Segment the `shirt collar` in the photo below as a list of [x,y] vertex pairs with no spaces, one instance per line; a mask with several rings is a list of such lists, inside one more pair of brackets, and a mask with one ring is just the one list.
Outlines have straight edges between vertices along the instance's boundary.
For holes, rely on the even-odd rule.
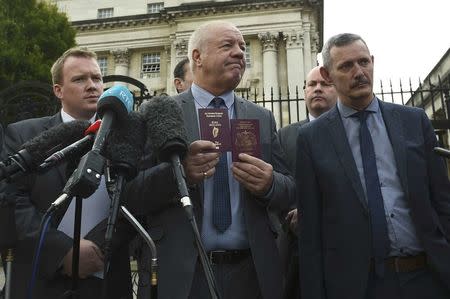
[[[70,115],[62,109],[61,110],[61,116],[63,123],[65,123],[76,120],[75,118]],[[95,113],[94,116],[88,121],[91,123],[93,123],[95,121],[96,115]]]
[[[337,107],[342,117],[347,118],[358,112],[358,110],[356,110],[343,104],[339,98],[337,102]],[[377,98],[374,96],[370,103],[365,110],[368,111],[372,112],[377,113],[380,111],[379,104]]]
[[191,88],[192,94],[195,100],[200,107],[206,108],[210,104],[211,100],[217,97],[219,97],[223,99],[225,104],[228,109],[233,105],[234,101],[234,96],[233,91],[229,91],[222,94],[218,96],[216,96],[212,94],[206,90],[200,87],[194,83],[192,83]]

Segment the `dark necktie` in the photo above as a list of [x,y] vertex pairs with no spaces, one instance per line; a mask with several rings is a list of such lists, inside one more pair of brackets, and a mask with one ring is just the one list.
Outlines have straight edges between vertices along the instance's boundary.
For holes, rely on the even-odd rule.
[[361,111],[353,115],[359,118],[360,122],[360,144],[361,156],[363,165],[365,181],[371,224],[372,240],[372,250],[376,275],[381,278],[384,274],[384,259],[386,258],[389,247],[389,241],[383,199],[381,191],[377,168],[373,142],[366,121],[370,111]]
[[[216,169],[213,180],[213,203],[212,220],[214,225],[218,231],[223,232],[230,226],[231,222],[231,213],[230,196],[228,176],[228,170],[227,153],[221,153],[219,161],[215,167]],[[222,98],[214,98],[211,102],[212,106],[217,109],[227,109]]]

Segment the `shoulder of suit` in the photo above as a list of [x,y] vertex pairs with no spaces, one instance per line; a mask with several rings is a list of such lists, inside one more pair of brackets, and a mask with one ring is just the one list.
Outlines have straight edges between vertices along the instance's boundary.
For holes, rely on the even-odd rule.
[[413,113],[415,114],[420,113],[420,114],[424,113],[424,110],[422,108],[409,106],[405,105],[398,104],[394,103],[386,102],[380,100],[380,103],[381,109],[388,109],[401,113]]
[[38,118],[34,118],[22,120],[14,123],[9,124],[8,127],[9,129],[14,128],[20,129],[21,128],[31,127],[42,126],[46,124],[51,124],[52,122],[56,122],[58,117],[60,118],[60,113],[58,113],[52,116],[47,116]]
[[291,130],[296,130],[300,127],[307,123],[309,121],[305,120],[301,120],[303,121],[296,122],[283,127],[279,129],[279,132],[287,132]]

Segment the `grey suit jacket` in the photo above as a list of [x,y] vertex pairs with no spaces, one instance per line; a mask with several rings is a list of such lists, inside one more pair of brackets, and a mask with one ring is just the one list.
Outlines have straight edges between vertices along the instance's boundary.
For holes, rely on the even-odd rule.
[[[12,298],[25,298],[31,273],[31,264],[42,217],[52,202],[61,194],[66,181],[66,162],[41,174],[35,174],[29,175],[3,188],[2,192],[7,193],[15,199],[16,205],[16,227],[19,241],[15,250],[15,259],[13,268],[12,291]],[[72,239],[56,229],[68,206],[68,201],[65,206],[58,209],[53,217],[42,248],[35,290],[33,298],[59,298],[66,290],[70,289],[71,283],[70,279],[60,274],[59,269],[63,258],[72,246]],[[16,153],[22,144],[48,129],[62,122],[60,112],[52,116],[26,120],[11,124],[6,128],[5,139],[5,153]],[[128,298],[127,294],[131,294],[131,284],[126,241],[123,246],[116,247],[111,267],[116,269],[114,279],[121,282],[113,285],[110,298]],[[103,243],[106,226],[106,220],[92,230],[85,238],[91,240],[101,248]],[[90,289],[95,278],[89,278],[80,281],[80,288],[88,284]],[[95,294],[94,289],[89,292]]]
[[[304,212],[300,220],[300,268],[302,299],[315,298],[365,298],[371,254],[370,226],[367,206],[358,173],[338,110],[334,107],[322,117],[302,127],[299,131],[297,165],[297,188],[303,192],[298,192],[298,208]],[[423,110],[415,108],[380,102],[380,107],[393,149],[401,184],[411,211],[411,215],[419,238],[426,252],[429,265],[438,272],[443,281],[450,287],[450,186],[443,160],[433,153],[433,148],[436,144],[436,138],[430,123]]]
[[[273,197],[269,200],[257,198],[241,187],[241,194],[245,210],[245,222],[247,226],[249,241],[255,266],[263,297],[267,299],[274,299],[281,298],[282,294],[281,266],[275,242],[274,232],[267,214],[267,207],[270,206],[274,209],[288,209],[290,203],[294,198],[294,182],[282,160],[282,152],[276,134],[274,118],[269,111],[235,96],[235,110],[237,118],[259,119],[262,150],[262,159],[271,164],[274,169]],[[158,208],[148,210],[147,224],[150,235],[156,242],[158,251],[159,269],[158,296],[163,299],[170,298],[188,298],[198,255],[192,230],[183,209],[178,202],[173,200],[173,193],[167,192],[166,198],[154,198],[153,204]],[[192,93],[189,91],[175,97],[182,107],[189,143],[199,139],[199,134],[197,114]],[[198,226],[201,227],[203,208],[203,185],[191,189],[190,193]],[[176,189],[171,175],[159,188],[172,191]]]

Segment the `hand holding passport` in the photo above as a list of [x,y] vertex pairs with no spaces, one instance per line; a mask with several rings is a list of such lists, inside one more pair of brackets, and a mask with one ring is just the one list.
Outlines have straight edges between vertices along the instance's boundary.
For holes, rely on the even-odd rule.
[[259,129],[259,120],[255,119],[229,119],[227,109],[216,109],[204,108],[198,110],[199,116],[200,132],[202,140],[208,140],[214,142],[218,152],[223,152],[232,151],[232,161],[236,162],[240,161],[238,157],[240,153],[245,153],[257,158],[261,158],[261,151]]

